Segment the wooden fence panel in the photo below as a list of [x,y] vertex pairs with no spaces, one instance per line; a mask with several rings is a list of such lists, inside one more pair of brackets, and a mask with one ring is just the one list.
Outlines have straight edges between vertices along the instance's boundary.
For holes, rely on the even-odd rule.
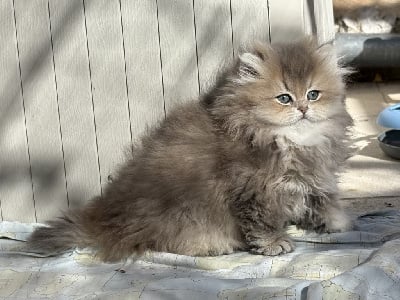
[[310,17],[315,24],[315,32],[313,32],[318,38],[320,44],[334,41],[335,36],[334,17],[332,0],[321,0],[319,1],[310,1],[313,5],[313,13]]
[[103,188],[112,177],[112,175],[116,168],[126,158],[124,153],[131,142],[131,137],[129,117],[129,105],[127,95],[127,91],[125,67],[125,60],[123,48],[123,43],[120,6],[118,0],[85,0],[84,5],[86,21],[88,42],[88,49],[90,65],[92,89],[99,160],[101,183]]
[[36,215],[38,221],[43,221],[59,213],[59,209],[64,209],[68,207],[66,192],[65,172],[64,167],[62,143],[61,143],[57,92],[56,88],[54,71],[49,18],[48,2],[43,0],[34,1],[24,0],[16,0],[15,5],[16,27],[19,50],[22,82],[22,89],[25,106],[27,132],[31,166]]
[[321,42],[332,38],[331,0],[314,1],[298,0],[214,0],[146,0],[140,1],[118,0],[6,0],[0,3],[1,66],[0,85],[0,218],[4,220],[42,221],[60,214],[60,210],[80,205],[101,192],[115,170],[125,159],[125,153],[133,142],[137,142],[147,127],[161,120],[175,105],[197,99],[213,82],[218,71],[238,54],[240,47],[253,40],[268,42],[288,41],[306,33],[317,33]]
[[95,195],[100,193],[100,181],[96,140],[90,78],[83,6],[82,0],[51,0],[49,4],[50,12],[50,19],[53,47],[55,71],[56,77],[61,128],[61,135],[63,146],[69,207],[76,207]]
[[220,68],[231,61],[233,57],[232,32],[230,6],[230,0],[217,0],[213,1],[203,0],[194,1],[195,18],[196,40],[197,45],[198,65],[200,88],[201,93],[207,90],[207,87],[212,84]]
[[305,28],[304,15],[304,1],[308,0],[285,0],[282,6],[283,1],[279,0],[268,0],[269,4],[270,12],[270,26],[271,38],[270,36],[271,43],[284,42],[295,40],[304,35]]
[[270,42],[269,25],[269,1],[261,0],[250,0],[246,1],[238,0],[231,0],[232,20],[233,42],[234,53],[236,56],[240,48],[252,41],[257,40],[263,42]]
[[198,70],[197,64],[196,41],[194,23],[193,1],[163,0],[157,0],[158,10],[158,16],[160,39],[162,69],[164,88],[164,100],[167,113],[174,105],[195,99],[199,96]]
[[122,21],[126,62],[127,82],[130,113],[130,118],[133,140],[138,141],[139,137],[143,134],[148,126],[152,125],[165,117],[161,67],[157,15],[157,8],[156,1],[139,1],[121,0]]
[[0,168],[0,220],[19,220],[27,222],[36,222],[35,213],[27,143],[25,120],[23,101],[21,90],[21,81],[19,67],[19,60],[17,48],[13,1],[11,0],[0,2],[0,34],[1,38],[0,57],[0,64],[1,68],[0,77]]

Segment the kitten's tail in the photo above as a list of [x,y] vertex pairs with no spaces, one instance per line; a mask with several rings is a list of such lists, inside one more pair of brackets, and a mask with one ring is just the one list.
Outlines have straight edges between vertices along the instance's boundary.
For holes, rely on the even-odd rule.
[[93,241],[88,234],[79,220],[82,212],[78,210],[68,212],[58,219],[47,222],[48,226],[36,228],[27,241],[27,251],[46,256],[50,256],[59,254],[75,248],[83,248],[93,246]]

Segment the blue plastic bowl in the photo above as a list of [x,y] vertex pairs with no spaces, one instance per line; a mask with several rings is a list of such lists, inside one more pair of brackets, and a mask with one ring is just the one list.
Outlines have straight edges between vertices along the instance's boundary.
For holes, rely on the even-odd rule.
[[378,115],[377,119],[377,123],[382,126],[388,128],[396,129],[400,129],[400,103],[398,103],[398,104],[390,106],[385,109]]

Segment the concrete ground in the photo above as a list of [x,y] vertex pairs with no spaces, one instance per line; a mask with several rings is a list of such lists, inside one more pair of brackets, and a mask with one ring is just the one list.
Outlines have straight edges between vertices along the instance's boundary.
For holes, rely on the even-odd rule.
[[396,160],[389,157],[381,151],[376,137],[382,132],[389,130],[376,124],[376,116],[386,107],[400,102],[400,82],[392,82],[390,83],[357,83],[349,86],[347,96],[347,107],[355,122],[353,137],[358,150],[355,156],[349,159],[345,173],[340,178],[340,182],[341,196],[344,207],[348,208],[349,213],[354,214],[360,214],[377,210],[388,209],[400,209],[400,160]]

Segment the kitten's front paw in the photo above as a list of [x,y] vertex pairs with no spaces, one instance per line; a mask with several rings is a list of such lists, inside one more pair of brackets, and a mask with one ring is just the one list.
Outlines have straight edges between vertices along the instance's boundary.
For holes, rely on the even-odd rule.
[[254,254],[264,255],[269,256],[274,256],[291,252],[295,249],[293,242],[287,237],[283,237],[285,238],[280,238],[273,242],[266,241],[262,240],[255,241],[251,246],[250,252]]
[[212,249],[208,251],[208,256],[213,256],[228,255],[234,253],[233,248],[228,248],[230,249]]

